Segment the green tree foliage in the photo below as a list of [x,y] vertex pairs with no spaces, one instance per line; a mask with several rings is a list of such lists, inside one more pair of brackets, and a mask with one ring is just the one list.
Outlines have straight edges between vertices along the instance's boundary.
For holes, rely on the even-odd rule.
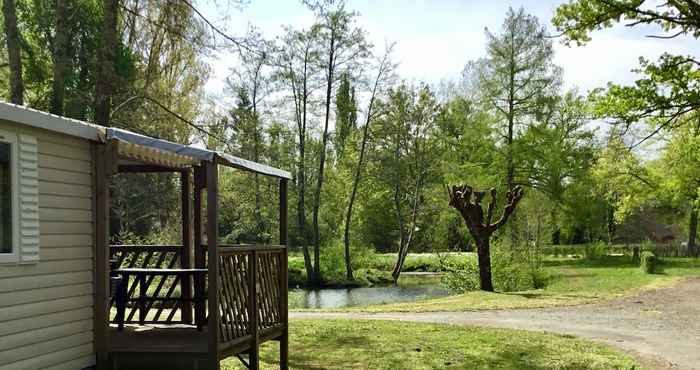
[[[700,63],[692,56],[673,55],[665,53],[655,62],[640,57],[640,67],[633,70],[642,76],[631,86],[622,86],[610,83],[605,89],[599,89],[592,94],[596,107],[595,111],[597,116],[614,118],[616,122],[627,126],[640,122],[648,122],[652,131],[648,138],[664,130],[671,130],[689,121],[686,116],[691,115],[697,117],[697,112],[700,107]],[[658,37],[671,39],[683,35],[688,35],[696,38],[700,37],[700,5],[693,1],[674,1],[665,3],[655,7],[648,6],[648,1],[640,0],[576,0],[559,7],[552,21],[563,34],[567,43],[583,44],[591,40],[590,32],[610,27],[619,22],[624,23],[628,26],[647,25],[657,25],[665,33]]]
[[345,10],[346,3],[342,1],[335,1],[311,2],[307,5],[317,13],[318,23],[314,26],[318,31],[321,40],[325,74],[325,110],[324,124],[321,139],[321,151],[319,156],[318,171],[314,193],[312,216],[314,251],[313,270],[312,281],[317,284],[321,283],[320,256],[321,237],[320,233],[319,216],[322,200],[322,191],[326,166],[327,146],[330,135],[329,126],[330,121],[332,93],[337,77],[338,68],[343,67],[350,69],[365,59],[369,54],[369,44],[366,39],[364,30],[356,25],[358,13]]
[[398,235],[398,257],[393,273],[394,281],[398,280],[405,257],[413,243],[415,231],[420,230],[420,215],[425,204],[425,191],[435,179],[437,148],[434,138],[435,122],[439,107],[432,92],[426,86],[415,88],[404,84],[391,91],[387,101],[382,108],[384,114],[378,122],[374,147],[377,165],[375,178],[387,190],[384,196],[392,198],[395,224]]
[[495,35],[487,30],[487,58],[468,64],[467,69],[472,71],[477,91],[496,119],[499,140],[502,144],[501,149],[506,178],[506,187],[511,190],[517,183],[522,183],[527,174],[519,171],[523,161],[519,156],[518,139],[536,119],[535,115],[540,109],[544,98],[556,94],[560,83],[560,71],[552,62],[553,56],[552,42],[549,38],[545,27],[541,25],[537,18],[526,13],[522,7],[518,11],[509,8],[500,33]]
[[[528,191],[512,221],[523,258],[502,249],[503,261],[527,265],[541,244],[614,240],[615,226],[646,209],[665,209],[672,217],[687,216],[689,229],[698,221],[698,130],[699,63],[693,57],[665,54],[656,61],[641,60],[638,79],[632,86],[611,85],[595,91],[588,102],[574,90],[562,92],[560,67],[554,65],[552,39],[544,25],[523,9],[509,10],[499,31],[486,31],[486,55],[466,66],[461,83],[446,84],[445,95],[421,84],[397,83],[391,58],[370,58],[372,47],[357,15],[343,0],[304,1],[316,19],[307,30],[287,26],[278,38],[268,41],[255,27],[239,40],[204,20],[190,2],[146,0],[2,0],[16,7],[18,49],[9,54],[6,16],[9,6],[3,8],[0,56],[0,97],[20,96],[28,106],[84,120],[109,119],[110,125],[170,140],[201,145],[288,170],[294,174],[289,193],[291,245],[303,251],[307,279],[319,285],[323,273],[352,280],[358,262],[351,259],[369,249],[396,254],[395,280],[408,251],[474,250],[474,243],[458,214],[446,206],[446,185],[468,183],[481,190],[496,187],[501,194],[519,184]],[[171,175],[121,175],[115,178],[113,228],[121,236],[146,235],[148,240],[179,242],[179,180]],[[655,9],[641,0],[575,0],[561,6],[553,21],[569,43],[587,43],[590,32],[619,22],[660,25],[663,32],[697,37],[697,10],[693,2],[671,2]],[[275,243],[277,223],[277,186],[274,180],[222,169],[220,235],[229,243]],[[210,75],[205,60],[224,43],[235,51],[225,99],[213,104],[202,88]],[[629,132],[642,138],[658,133],[669,142],[656,141],[657,158],[647,159],[639,149],[630,150]],[[590,120],[602,117],[616,124],[608,140],[597,145]],[[106,17],[116,15],[115,47],[102,50]],[[10,64],[18,60],[21,79],[14,79]],[[508,245],[502,232],[497,232],[495,248]],[[97,105],[101,93],[109,99]],[[102,65],[106,54],[111,65]]]
[[349,74],[345,71],[341,76],[335,102],[336,110],[336,133],[334,142],[337,158],[342,158],[345,146],[348,140],[357,128],[357,103],[355,97],[355,89],[351,84]]
[[[665,52],[655,63],[640,57],[640,66],[634,70],[640,75],[633,85],[625,86],[610,84],[604,89],[598,89],[591,94],[595,105],[595,113],[597,117],[610,118],[626,132],[631,126],[640,123],[645,123],[648,132],[642,140],[632,145],[633,147],[658,134],[671,133],[689,123],[695,125],[700,119],[700,62],[693,56],[673,55]],[[700,5],[695,1],[671,1],[651,7],[648,0],[576,0],[558,7],[552,22],[563,34],[567,43],[583,44],[591,40],[590,33],[595,30],[599,30],[611,27],[617,23],[623,23],[631,27],[642,25],[655,25],[659,27],[662,34],[654,36],[666,39],[673,39],[681,35],[696,38],[700,37]],[[691,204],[689,222],[689,245],[693,250],[697,221],[695,207]],[[691,184],[694,179],[686,178]]]
[[548,198],[552,202],[548,222],[552,230],[552,243],[559,244],[561,236],[559,217],[561,212],[566,210],[566,194],[569,186],[583,180],[587,175],[587,171],[591,166],[594,149],[593,142],[594,136],[592,130],[585,128],[589,118],[586,100],[574,91],[570,91],[561,96],[550,97],[546,99],[536,116],[536,120],[523,135],[519,148],[522,157],[524,173],[528,174],[528,183]]

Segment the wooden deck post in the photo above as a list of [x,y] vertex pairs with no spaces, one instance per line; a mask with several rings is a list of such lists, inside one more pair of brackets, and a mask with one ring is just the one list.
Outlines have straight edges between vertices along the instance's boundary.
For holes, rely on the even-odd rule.
[[116,145],[109,141],[104,144],[96,144],[94,148],[95,158],[95,183],[95,199],[94,203],[95,225],[95,289],[94,338],[96,358],[96,366],[98,370],[109,369],[109,288],[110,283],[109,276],[109,239],[110,233],[109,229],[110,205],[110,182],[116,162],[115,153]]
[[280,357],[280,369],[284,370],[288,369],[288,265],[288,257],[287,253],[288,241],[288,235],[287,212],[288,208],[287,199],[287,192],[288,188],[287,179],[280,179],[279,184],[279,212],[280,244],[285,246],[284,251],[281,256],[280,267],[280,310],[281,320],[284,326],[284,329],[279,339],[280,345],[279,353]]
[[194,217],[193,218],[194,256],[195,268],[203,269],[206,268],[205,263],[204,252],[202,240],[202,192],[205,187],[206,181],[206,176],[204,168],[201,166],[196,166],[194,169],[194,181],[193,204]]
[[[193,255],[192,240],[192,223],[191,200],[190,196],[191,188],[190,171],[187,169],[181,172],[181,198],[182,232],[182,242],[183,248],[180,262],[183,269],[188,269],[192,268],[192,259]],[[189,278],[180,280],[182,297],[186,299],[183,303],[182,308],[182,321],[188,324],[192,324],[192,283]]]
[[219,274],[218,263],[219,259],[218,242],[218,221],[217,217],[218,209],[218,167],[217,158],[215,155],[212,162],[206,164],[207,199],[207,236],[208,258],[208,323],[207,327],[208,333],[208,369],[220,370],[218,345],[219,343],[219,317],[218,292]]
[[251,336],[251,342],[249,352],[249,364],[248,368],[251,370],[259,370],[259,344],[258,321],[257,282],[257,254],[254,248],[249,254],[247,283],[249,288],[248,306],[249,328],[249,332]]
[[[194,215],[193,220],[193,241],[194,259],[195,269],[206,269],[202,237],[202,193],[205,183],[205,172],[203,166],[196,166],[194,169],[193,211]],[[199,299],[195,305],[195,318],[199,329],[205,324],[205,307],[201,299],[205,293],[204,284],[204,276],[195,277],[195,295]]]

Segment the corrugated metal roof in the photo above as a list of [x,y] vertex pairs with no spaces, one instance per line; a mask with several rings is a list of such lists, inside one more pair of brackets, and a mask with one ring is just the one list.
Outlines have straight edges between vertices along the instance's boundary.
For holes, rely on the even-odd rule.
[[269,176],[288,179],[292,178],[290,172],[234,156],[229,154],[176,143],[139,134],[126,130],[115,128],[109,128],[82,121],[71,119],[18,105],[0,101],[0,120],[4,120],[68,135],[99,142],[104,142],[108,140],[116,140],[136,145],[140,145],[174,153],[204,161],[211,161],[217,156],[221,164]]
[[218,156],[220,163],[228,166],[279,178],[292,179],[291,174],[287,171],[237,157],[221,152],[179,144],[134,133],[126,130],[115,128],[107,128],[107,139],[112,139],[163,150],[190,157],[203,161],[212,161],[214,156]]
[[104,141],[105,133],[105,127],[73,119],[68,118],[33,109],[22,106],[0,101],[0,119],[23,124],[29,126],[94,141]]

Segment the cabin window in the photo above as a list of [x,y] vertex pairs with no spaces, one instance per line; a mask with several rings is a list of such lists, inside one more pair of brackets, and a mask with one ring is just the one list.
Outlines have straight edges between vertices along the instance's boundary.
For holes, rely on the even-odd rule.
[[14,161],[15,161],[13,147],[17,141],[11,136],[0,132],[0,254],[3,261],[12,260],[15,250],[14,246],[15,242],[13,235],[15,222],[14,221],[14,195],[16,191],[14,184],[15,177],[13,173],[15,168]]
[[11,145],[8,143],[0,142],[0,253],[7,254],[12,252],[12,231],[11,218],[12,208],[11,163],[12,158],[11,153]]

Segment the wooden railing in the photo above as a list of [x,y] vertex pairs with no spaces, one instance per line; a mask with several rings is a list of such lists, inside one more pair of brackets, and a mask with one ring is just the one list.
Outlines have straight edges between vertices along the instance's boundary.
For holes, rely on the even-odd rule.
[[[221,245],[219,249],[218,267],[219,271],[218,295],[219,309],[219,342],[223,351],[240,346],[256,345],[262,340],[275,338],[287,326],[287,251],[285,246],[237,245]],[[159,324],[192,323],[183,319],[183,305],[188,311],[195,302],[194,323],[206,323],[205,303],[181,295],[182,281],[188,281],[181,269],[182,246],[145,246],[121,245],[110,247],[110,257],[116,261],[116,269],[151,269],[154,273],[149,274],[132,271],[125,274],[124,297],[126,301],[124,317],[124,323]],[[203,277],[199,283],[196,279],[191,283],[195,286],[194,297],[206,296],[204,274],[189,274]],[[113,323],[117,323],[116,308],[110,317]],[[110,307],[116,307],[113,300]],[[206,250],[206,246],[201,246],[202,250]]]
[[[124,317],[124,323],[156,323],[161,324],[186,323],[182,309],[187,299],[182,298],[182,273],[162,273],[149,275],[138,280],[133,274],[124,278],[126,307]],[[144,269],[175,270],[181,268],[181,262],[182,246],[172,245],[119,245],[110,247],[110,259],[116,260],[115,267],[119,269]],[[115,298],[112,298],[110,304],[110,319],[112,323],[117,323]]]
[[257,345],[262,340],[274,338],[287,326],[287,253],[286,246],[232,245],[219,247],[219,306],[220,310],[219,331],[219,339],[222,351],[230,350],[234,353],[237,346]]

